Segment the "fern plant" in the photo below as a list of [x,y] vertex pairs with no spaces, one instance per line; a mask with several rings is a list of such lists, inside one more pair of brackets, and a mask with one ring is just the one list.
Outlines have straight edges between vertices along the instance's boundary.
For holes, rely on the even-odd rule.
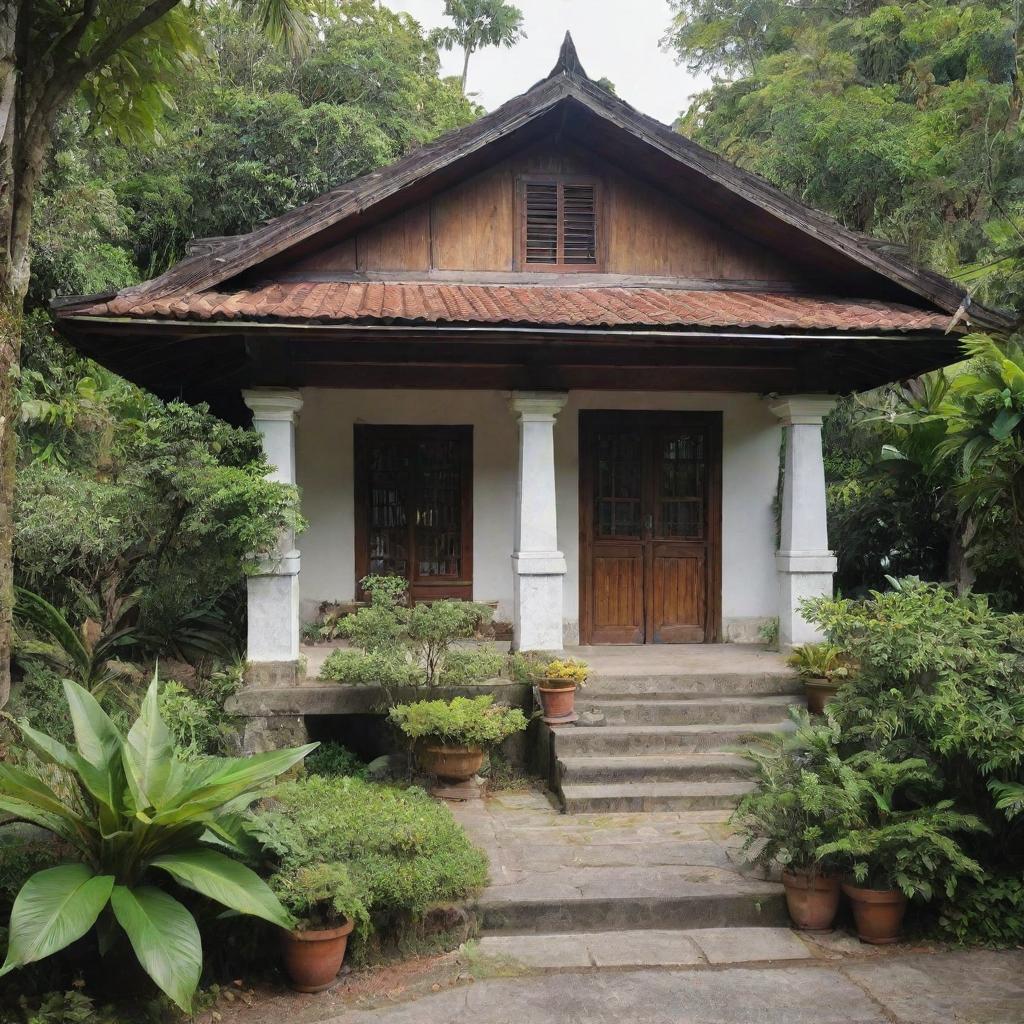
[[819,854],[820,846],[838,839],[837,824],[846,793],[837,780],[839,730],[831,720],[817,722],[803,709],[793,708],[789,714],[796,727],[794,732],[773,734],[757,744],[744,748],[740,753],[754,768],[755,789],[743,797],[732,816],[731,823],[743,840],[740,852],[748,862],[767,868],[775,864],[793,872],[805,872],[812,877],[820,873],[832,873],[837,867],[836,858]]
[[980,881],[984,873],[982,867],[962,849],[954,837],[959,833],[983,832],[987,829],[977,817],[958,812],[950,799],[931,803],[921,801],[936,786],[933,771],[924,760],[913,758],[891,763],[875,751],[862,751],[829,764],[844,797],[836,810],[835,825],[838,837],[818,847],[818,855],[840,863],[858,885],[879,890],[899,889],[909,898],[917,896],[929,900],[938,889],[952,897],[960,878],[968,875]]

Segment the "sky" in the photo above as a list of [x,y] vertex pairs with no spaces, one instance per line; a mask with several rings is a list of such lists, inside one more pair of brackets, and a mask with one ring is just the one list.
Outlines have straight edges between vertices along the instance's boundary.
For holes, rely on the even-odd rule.
[[[470,62],[467,89],[488,111],[521,93],[550,72],[567,28],[572,34],[581,63],[592,80],[607,77],[615,85],[618,95],[643,112],[669,124],[687,107],[689,97],[710,83],[704,78],[692,76],[658,45],[672,18],[667,0],[512,0],[523,12],[527,38],[511,49],[489,48],[474,54]],[[384,0],[394,10],[407,11],[428,29],[444,23],[443,0]],[[461,75],[461,51],[441,52],[443,73]]]

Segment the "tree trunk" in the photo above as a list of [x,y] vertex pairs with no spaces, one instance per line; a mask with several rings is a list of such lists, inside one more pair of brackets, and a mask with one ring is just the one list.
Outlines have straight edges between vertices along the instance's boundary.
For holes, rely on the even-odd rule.
[[9,699],[13,600],[13,508],[16,444],[16,422],[15,391],[20,364],[21,340],[21,310],[24,297],[16,295],[11,246],[11,227],[13,223],[13,166],[17,87],[16,37],[17,33],[17,4],[9,2],[0,5],[0,707]]
[[467,83],[469,59],[472,53],[471,47],[467,44],[464,48],[464,61],[461,79],[461,90],[463,95],[465,96]]

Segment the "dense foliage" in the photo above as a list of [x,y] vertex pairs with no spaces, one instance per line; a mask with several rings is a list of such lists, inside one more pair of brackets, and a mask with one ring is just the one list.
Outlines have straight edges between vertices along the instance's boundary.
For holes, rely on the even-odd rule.
[[472,845],[447,808],[416,787],[405,790],[343,777],[312,777],[278,786],[271,806],[257,815],[248,828],[261,843],[279,875],[286,876],[301,869],[321,864],[344,865],[360,904],[351,903],[345,912],[360,924],[354,936],[354,954],[364,956],[374,933],[379,941],[391,940],[400,928],[419,919],[435,904],[460,900],[485,884],[487,867],[486,857]]
[[900,889],[906,896],[931,900],[938,891],[952,898],[962,877],[982,879],[982,867],[964,852],[958,840],[962,834],[985,830],[977,817],[956,811],[951,800],[941,798],[939,781],[925,760],[891,758],[873,749],[863,749],[834,722],[812,723],[805,712],[793,712],[796,731],[791,735],[780,735],[750,749],[745,755],[756,767],[755,789],[742,800],[733,818],[745,840],[741,849],[751,861],[768,866],[773,863],[812,875],[822,872],[846,874],[856,884],[875,889]]
[[903,244],[915,258],[981,287],[983,296],[999,304],[1020,305],[1024,283],[1024,236],[1019,229],[1024,208],[1024,134],[1020,131],[1021,81],[1019,13],[1009,0],[924,0],[809,6],[774,0],[751,4],[741,0],[672,0],[677,16],[665,42],[693,69],[727,73],[698,98],[682,120],[682,129],[795,195],[833,214],[848,225]]
[[[663,42],[690,68],[717,76],[678,122],[681,130],[854,229],[888,240],[891,249],[957,279],[977,298],[1013,309],[1024,309],[1024,139],[1020,11],[1010,0],[912,0],[809,6],[778,0],[672,0],[675,18]],[[997,353],[977,338],[968,353],[982,370],[953,373],[949,382],[938,376],[848,400],[826,427],[830,528],[839,561],[838,585],[848,594],[883,586],[885,574],[950,580],[996,594],[1006,607],[1024,608],[1018,540],[1020,421],[1010,419],[1019,408],[1020,355],[1012,346]],[[985,434],[990,438],[980,454],[967,443]],[[1004,396],[1010,404],[997,422]]]
[[[1024,617],[999,613],[980,595],[959,596],[949,588],[908,577],[862,601],[820,599],[806,605],[806,614],[823,628],[830,641],[842,647],[855,669],[828,707],[846,742],[893,763],[912,761],[920,764],[930,781],[933,805],[944,804],[941,812],[975,816],[991,835],[964,838],[964,852],[978,863],[997,888],[986,892],[984,882],[971,892],[968,908],[949,902],[940,903],[939,914],[947,933],[993,940],[997,933],[1009,940],[1019,933],[1024,871],[1024,822],[1005,793],[1024,789]],[[870,847],[857,836],[858,826],[848,822],[850,833],[842,852],[871,860]]]
[[157,883],[171,881],[235,910],[288,928],[291,920],[263,881],[236,858],[242,853],[238,815],[274,778],[302,759],[312,746],[274,752],[244,759],[210,758],[190,763],[180,759],[159,709],[158,682],[153,679],[136,722],[124,736],[88,691],[68,681],[64,688],[74,728],[75,745],[69,747],[21,722],[20,729],[25,746],[49,772],[0,763],[0,812],[47,831],[70,851],[66,862],[31,875],[15,899],[11,913],[6,957],[0,976],[51,955],[97,928],[102,953],[119,943],[118,925],[147,974],[182,1010],[189,1011],[203,965],[199,930],[189,910]]

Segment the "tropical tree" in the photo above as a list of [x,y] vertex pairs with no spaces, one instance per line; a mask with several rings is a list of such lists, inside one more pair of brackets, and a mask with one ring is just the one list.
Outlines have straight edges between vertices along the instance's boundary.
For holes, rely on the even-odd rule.
[[527,35],[523,29],[523,14],[518,8],[502,0],[445,0],[445,15],[453,21],[453,25],[436,30],[433,35],[436,44],[447,51],[459,46],[463,51],[463,68],[461,76],[461,88],[465,94],[470,56],[479,49],[490,46],[512,47]]
[[849,227],[887,238],[915,259],[962,280],[984,300],[1012,306],[1024,304],[1024,133],[1021,129],[1024,35],[1020,30],[1020,13],[1009,0],[922,0],[912,3],[797,4],[783,0],[670,0],[677,16],[664,41],[682,62],[713,77],[714,85],[695,99],[680,121],[681,130],[804,200],[835,215]]
[[[0,196],[0,704],[8,696],[13,593],[12,537],[15,464],[16,385],[21,355],[22,306],[29,287],[34,199],[60,116],[75,96],[81,97],[95,117],[121,138],[134,138],[151,131],[170,100],[163,82],[171,71],[201,52],[195,12],[202,6],[173,0],[84,0],[82,4],[61,2],[41,4],[26,0],[9,0],[0,6]],[[317,0],[237,0],[254,23],[298,46],[308,36]]]
[[0,763],[0,811],[46,829],[75,853],[77,860],[38,872],[28,879],[14,901],[10,922],[7,954],[0,976],[59,951],[96,928],[101,952],[109,952],[122,929],[143,969],[176,1004],[189,1013],[202,968],[202,946],[196,922],[186,908],[157,882],[173,882],[234,910],[288,928],[294,923],[264,881],[235,858],[243,853],[242,813],[278,775],[302,759],[316,744],[243,758],[208,758],[187,762],[179,757],[159,708],[158,681],[154,676],[136,722],[123,736],[90,693],[70,680],[63,684],[74,726],[75,746],[71,749],[22,721],[18,724],[26,746],[68,784],[52,787],[38,774],[12,764]]

